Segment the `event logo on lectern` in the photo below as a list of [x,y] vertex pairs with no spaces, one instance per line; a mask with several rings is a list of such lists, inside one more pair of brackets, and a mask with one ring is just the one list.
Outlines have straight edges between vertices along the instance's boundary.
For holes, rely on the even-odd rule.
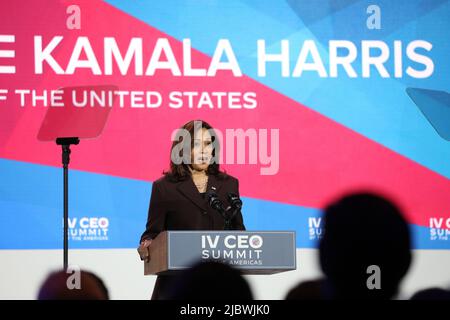
[[228,235],[224,236],[220,235],[202,235],[201,239],[202,247],[201,258],[205,260],[216,260],[235,265],[262,265],[263,239],[260,235]]
[[85,217],[78,218],[69,218],[68,224],[69,226],[69,235],[71,240],[80,241],[107,241],[108,237],[109,219],[105,217]]

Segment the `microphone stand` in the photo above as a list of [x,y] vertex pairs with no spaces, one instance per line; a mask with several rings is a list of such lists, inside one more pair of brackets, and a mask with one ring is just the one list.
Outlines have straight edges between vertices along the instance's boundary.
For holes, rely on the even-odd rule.
[[[240,210],[240,208],[234,207],[230,207],[226,210],[224,218],[225,220],[225,230],[232,230],[232,223],[231,223],[233,219]],[[231,215],[230,213],[231,211]],[[228,229],[227,228],[228,226]]]
[[224,209],[222,201],[220,200],[215,192],[211,191],[207,193],[208,200],[209,206],[219,212],[222,216],[224,220],[224,230],[232,230],[231,225],[231,219],[228,218],[228,214],[226,213],[230,210],[228,209],[230,208]]
[[62,146],[62,160],[63,168],[64,200],[64,211],[63,218],[64,222],[63,233],[63,266],[65,271],[67,271],[68,265],[68,167],[70,160],[70,155],[71,151],[70,149],[70,145],[77,145],[79,142],[79,138],[75,137],[68,138],[56,138],[56,144]]
[[224,230],[232,230],[232,227],[231,222],[232,218],[228,213],[230,209],[229,209],[225,211],[223,215],[225,223],[224,228]]
[[231,222],[238,212],[240,212],[242,206],[242,202],[237,194],[233,193],[228,193],[228,197],[229,201],[231,204],[231,206],[227,208],[227,212],[233,210],[232,214],[228,214],[228,220],[231,228]]
[[207,193],[208,201],[209,205],[220,213],[224,219],[224,230],[233,230],[231,221],[240,210],[242,205],[242,202],[237,195],[233,194],[229,194],[229,198],[232,205],[225,209],[222,202],[214,191],[210,191]]

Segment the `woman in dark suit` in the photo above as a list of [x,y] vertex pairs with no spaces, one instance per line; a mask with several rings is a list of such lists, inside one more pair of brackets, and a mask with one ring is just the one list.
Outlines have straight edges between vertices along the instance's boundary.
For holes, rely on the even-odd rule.
[[[219,151],[217,137],[212,127],[204,121],[198,120],[187,122],[179,131],[172,145],[170,171],[153,183],[146,229],[142,235],[138,251],[142,260],[150,260],[148,249],[155,237],[164,230],[224,230],[225,224],[224,218],[218,211],[211,208],[206,195],[208,190],[212,190],[222,202],[225,208],[231,205],[228,200],[228,193],[239,195],[237,179],[221,171],[219,167]],[[158,299],[170,280],[170,276],[158,276],[153,293],[152,299]],[[245,230],[242,216],[239,211],[231,221],[231,229],[238,230]],[[189,155],[185,154],[187,149]]]

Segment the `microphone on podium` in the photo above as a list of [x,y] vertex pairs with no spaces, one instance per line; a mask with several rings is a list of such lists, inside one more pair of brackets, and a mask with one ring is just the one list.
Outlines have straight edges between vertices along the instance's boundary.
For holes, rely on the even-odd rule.
[[231,222],[234,217],[241,209],[243,204],[240,198],[237,194],[233,193],[227,193],[228,199],[231,206],[225,209],[223,202],[219,198],[216,192],[215,193],[216,187],[212,187],[207,192],[206,196],[208,201],[209,206],[220,213],[224,219],[225,223],[224,230],[232,230],[232,224]]
[[220,213],[224,219],[225,224],[224,226],[224,230],[231,230],[231,218],[229,218],[229,214],[228,213],[230,209],[230,208],[225,209],[223,203],[219,198],[216,192],[215,193],[216,188],[215,187],[211,187],[211,189],[207,192],[206,196],[207,196],[209,206]]
[[211,208],[218,211],[223,215],[224,215],[226,210],[225,209],[222,202],[219,198],[215,191],[215,188],[211,188],[207,193],[208,204],[209,204]]
[[228,193],[228,198],[231,205],[231,206],[237,210],[240,210],[242,207],[242,202],[237,194],[233,193]]

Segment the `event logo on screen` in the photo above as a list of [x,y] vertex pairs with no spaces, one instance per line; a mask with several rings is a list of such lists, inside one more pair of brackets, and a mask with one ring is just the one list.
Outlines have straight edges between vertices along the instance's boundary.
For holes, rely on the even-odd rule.
[[309,217],[308,221],[309,233],[309,239],[312,240],[319,240],[323,237],[324,231],[323,225],[321,217]]
[[450,239],[450,218],[445,219],[443,218],[431,217],[430,220],[430,240],[436,240],[445,241]]
[[262,265],[263,239],[260,235],[229,235],[225,236],[217,235],[213,236],[209,235],[203,235],[201,240],[202,244],[202,254],[201,259],[206,260],[215,260],[234,265]]
[[70,240],[75,241],[108,241],[109,219],[105,217],[82,217],[80,218],[69,218],[68,224],[69,226],[69,234]]

